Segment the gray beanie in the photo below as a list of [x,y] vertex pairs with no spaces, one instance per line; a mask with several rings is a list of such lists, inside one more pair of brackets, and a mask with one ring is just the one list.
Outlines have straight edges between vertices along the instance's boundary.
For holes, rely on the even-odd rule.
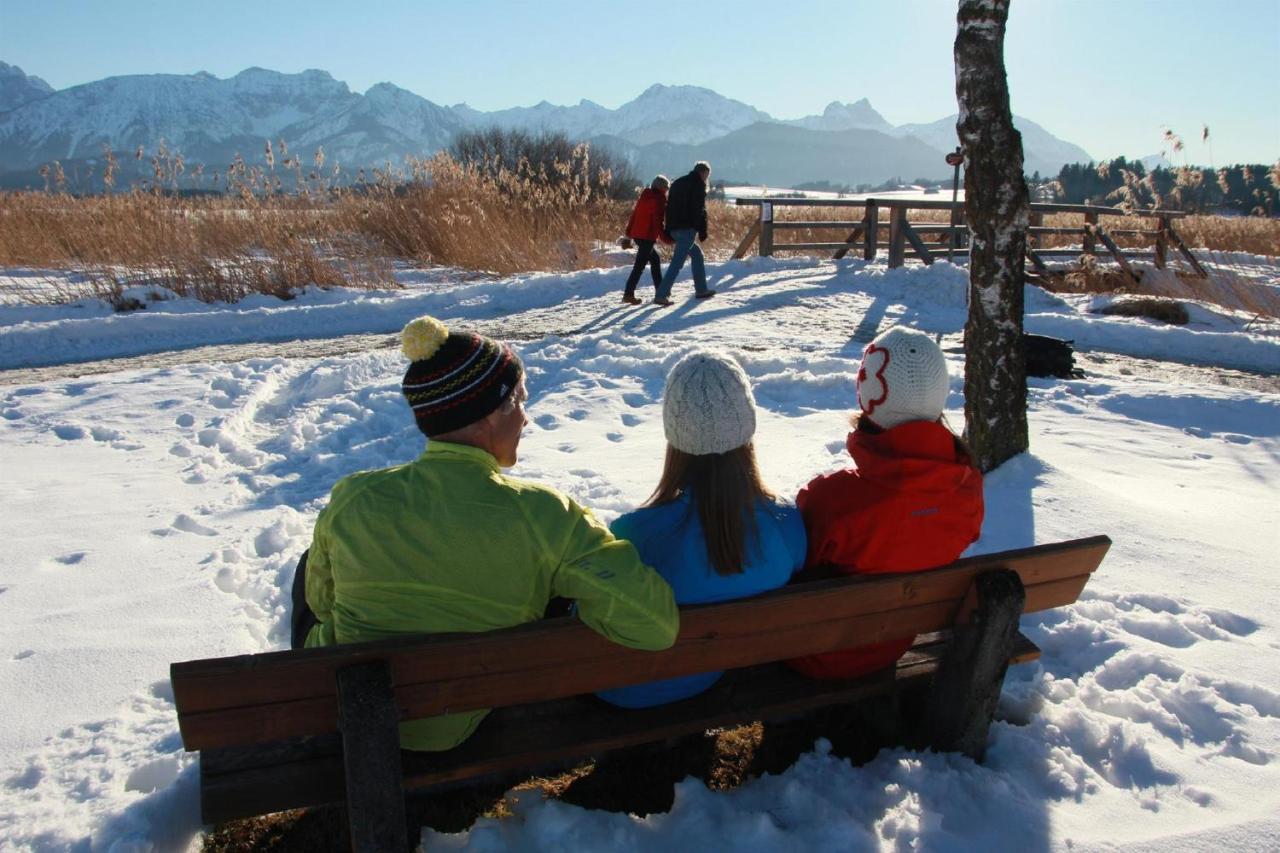
[[925,333],[897,325],[876,337],[864,350],[857,378],[857,398],[860,409],[882,428],[891,429],[900,424],[916,420],[935,421],[942,415],[949,389],[949,379],[944,355],[937,343]]
[[739,364],[728,355],[708,350],[695,350],[682,357],[669,372],[664,392],[663,413],[665,436],[672,447],[692,455],[718,454],[733,450],[751,442],[756,426],[756,408],[748,378]]

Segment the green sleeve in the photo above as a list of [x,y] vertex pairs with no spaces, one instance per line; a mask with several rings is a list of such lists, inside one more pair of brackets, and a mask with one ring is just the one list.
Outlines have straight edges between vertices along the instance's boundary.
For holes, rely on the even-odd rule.
[[579,618],[587,625],[612,641],[633,648],[657,650],[671,647],[678,633],[678,612],[671,589],[658,573],[644,564],[631,542],[617,539],[586,510],[573,505],[576,517],[568,535],[562,558],[553,578],[553,594],[576,600]]
[[327,511],[332,505],[332,499],[328,508],[322,511],[317,519],[312,542],[307,555],[305,586],[306,601],[321,624],[313,628],[307,639],[307,647],[319,643],[319,637],[327,634],[331,637],[328,644],[332,642],[332,612],[334,604],[334,589],[327,518]]

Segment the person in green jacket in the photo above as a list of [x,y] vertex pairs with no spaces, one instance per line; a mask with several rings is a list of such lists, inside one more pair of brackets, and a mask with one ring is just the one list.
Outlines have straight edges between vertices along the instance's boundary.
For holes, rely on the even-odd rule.
[[[401,385],[419,428],[429,439],[424,454],[408,464],[349,475],[338,482],[317,521],[300,586],[316,621],[305,634],[305,647],[366,641],[413,633],[490,631],[540,619],[553,596],[575,600],[578,618],[610,640],[635,649],[661,650],[675,643],[679,615],[669,585],[642,561],[631,543],[616,538],[590,512],[554,489],[508,477],[500,469],[515,465],[522,428],[529,423],[523,408],[527,395],[521,362],[509,347],[475,334],[450,332],[439,320],[423,316],[404,327],[402,349],[411,362]],[[401,723],[401,745],[408,750],[445,750],[464,742],[488,712],[481,710]]]

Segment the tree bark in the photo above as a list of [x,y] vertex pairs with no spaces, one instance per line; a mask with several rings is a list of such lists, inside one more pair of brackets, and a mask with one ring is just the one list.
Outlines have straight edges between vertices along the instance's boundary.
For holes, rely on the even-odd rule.
[[1010,0],[960,0],[954,49],[958,114],[957,132],[965,157],[966,218],[971,234],[969,304],[965,333],[965,434],[980,469],[987,472],[1028,448],[1025,362],[1021,342],[1023,326],[1025,251],[1029,212],[1028,192],[1023,173],[1023,153],[1020,133],[1013,127],[1003,56],[1003,41]]

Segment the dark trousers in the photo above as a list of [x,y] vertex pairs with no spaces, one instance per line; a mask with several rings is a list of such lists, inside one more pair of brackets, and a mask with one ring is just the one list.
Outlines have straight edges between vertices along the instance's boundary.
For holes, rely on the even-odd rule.
[[654,241],[646,240],[636,240],[637,248],[636,259],[625,286],[625,295],[634,296],[636,287],[644,269],[647,263],[650,269],[655,287],[662,281],[661,258]]
[[320,622],[307,603],[305,593],[306,564],[309,550],[303,552],[298,562],[291,590],[292,605],[291,624],[291,648],[296,649],[303,648],[308,634],[313,626]]

